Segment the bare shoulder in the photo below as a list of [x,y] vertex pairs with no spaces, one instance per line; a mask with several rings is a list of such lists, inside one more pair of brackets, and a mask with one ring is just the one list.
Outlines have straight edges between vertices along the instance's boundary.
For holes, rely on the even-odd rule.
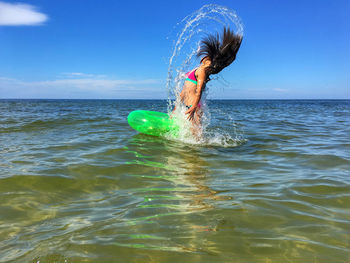
[[200,79],[206,79],[206,73],[205,69],[204,69],[201,67],[200,67],[195,71],[197,72],[195,72],[199,80]]

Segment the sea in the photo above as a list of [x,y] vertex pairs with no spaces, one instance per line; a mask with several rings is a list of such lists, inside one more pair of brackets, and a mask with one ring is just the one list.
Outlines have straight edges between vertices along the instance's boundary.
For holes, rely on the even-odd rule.
[[203,141],[147,136],[134,130],[127,124],[127,115],[134,110],[167,111],[167,100],[0,100],[0,262],[105,262],[301,262],[350,262],[350,100],[209,100],[206,107],[210,115]]

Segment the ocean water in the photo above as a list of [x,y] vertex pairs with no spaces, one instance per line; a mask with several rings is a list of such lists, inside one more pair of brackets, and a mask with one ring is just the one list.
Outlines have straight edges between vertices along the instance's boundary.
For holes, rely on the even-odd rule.
[[208,105],[211,117],[208,129],[210,136],[205,144],[195,144],[139,134],[128,126],[126,119],[129,112],[138,109],[167,111],[166,101],[128,100],[0,100],[0,262],[333,262],[350,262],[350,100],[311,100],[281,101],[277,100],[209,101]]

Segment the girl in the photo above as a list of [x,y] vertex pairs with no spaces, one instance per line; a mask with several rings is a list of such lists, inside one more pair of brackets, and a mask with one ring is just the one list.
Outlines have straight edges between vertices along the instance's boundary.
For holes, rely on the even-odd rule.
[[209,76],[218,73],[234,61],[242,41],[242,36],[234,34],[229,28],[224,27],[223,33],[220,40],[219,34],[215,35],[210,35],[201,41],[200,48],[197,56],[199,57],[203,56],[198,67],[187,73],[184,85],[180,95],[181,102],[183,102],[187,109],[186,113],[188,116],[187,118],[196,126],[200,126],[202,112],[201,111],[201,97],[207,83],[210,79]]

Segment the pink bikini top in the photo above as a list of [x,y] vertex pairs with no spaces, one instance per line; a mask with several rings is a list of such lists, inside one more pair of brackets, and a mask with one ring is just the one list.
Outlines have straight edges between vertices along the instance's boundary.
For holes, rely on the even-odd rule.
[[197,68],[187,73],[186,74],[187,78],[184,80],[189,81],[197,85],[197,80],[195,74],[195,72]]

